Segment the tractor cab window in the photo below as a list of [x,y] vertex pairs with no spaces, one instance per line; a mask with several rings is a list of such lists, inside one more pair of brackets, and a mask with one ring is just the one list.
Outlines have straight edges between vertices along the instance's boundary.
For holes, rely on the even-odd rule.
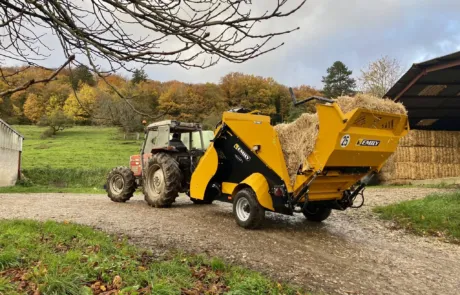
[[147,138],[145,144],[144,153],[150,153],[153,148],[159,147],[163,147],[168,146],[169,138],[169,126],[161,126],[156,130],[150,130],[147,135]]
[[203,147],[201,144],[200,131],[196,131],[194,132],[181,133],[181,139],[188,149],[200,149],[206,150],[209,145],[211,140],[215,137],[213,131],[202,131],[203,141]]
[[199,131],[183,133],[182,132],[181,137],[182,142],[186,145],[189,150],[192,149],[203,149],[203,148],[201,144],[200,134],[201,133]]
[[146,138],[145,144],[144,153],[150,153],[150,152],[155,144],[156,140],[158,136],[158,131],[156,130],[150,130],[147,135],[147,140]]

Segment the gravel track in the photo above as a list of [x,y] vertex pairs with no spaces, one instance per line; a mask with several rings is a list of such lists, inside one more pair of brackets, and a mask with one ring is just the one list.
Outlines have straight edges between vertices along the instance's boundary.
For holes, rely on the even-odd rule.
[[330,218],[321,224],[308,223],[301,215],[290,216],[268,213],[263,229],[253,231],[245,230],[235,225],[230,204],[218,203],[211,205],[194,205],[185,197],[179,197],[171,209],[156,209],[147,206],[139,194],[126,204],[114,203],[103,195],[49,194],[0,194],[0,218],[27,218],[39,220],[67,220],[96,227],[109,232],[127,234],[135,244],[161,252],[171,248],[194,252],[202,252],[267,273],[273,277],[304,286],[312,290],[332,294],[460,294],[460,246],[443,242],[435,238],[414,236],[403,231],[390,229],[392,223],[380,221],[371,211],[373,206],[419,198],[440,190],[415,188],[379,188],[366,190],[366,205],[361,209],[342,212],[334,211]]

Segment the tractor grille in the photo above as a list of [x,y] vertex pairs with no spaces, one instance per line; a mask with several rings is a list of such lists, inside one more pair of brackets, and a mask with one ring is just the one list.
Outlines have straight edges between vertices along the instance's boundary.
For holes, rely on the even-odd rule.
[[353,126],[357,127],[370,128],[378,129],[393,130],[397,123],[394,121],[399,119],[390,117],[382,116],[377,116],[370,113],[367,113],[363,112],[355,119],[352,125]]

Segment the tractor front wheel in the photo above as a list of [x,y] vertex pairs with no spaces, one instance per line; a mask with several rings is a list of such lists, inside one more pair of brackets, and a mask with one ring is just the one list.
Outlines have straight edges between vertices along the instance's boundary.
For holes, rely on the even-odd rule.
[[244,228],[248,229],[252,229],[257,228],[261,226],[264,220],[265,216],[265,210],[259,203],[253,190],[249,188],[244,188],[236,193],[233,202],[233,213],[235,217],[237,224]]
[[321,207],[309,204],[303,212],[304,215],[307,220],[315,222],[321,222],[325,220],[330,216],[332,209],[330,208],[325,207]]
[[151,206],[156,207],[168,207],[175,201],[181,187],[182,174],[176,159],[165,153],[157,153],[150,160],[144,175],[143,184],[143,188],[146,202]]
[[115,202],[125,202],[129,200],[133,195],[137,187],[134,174],[128,167],[116,167],[110,171],[107,177],[106,190],[110,199]]

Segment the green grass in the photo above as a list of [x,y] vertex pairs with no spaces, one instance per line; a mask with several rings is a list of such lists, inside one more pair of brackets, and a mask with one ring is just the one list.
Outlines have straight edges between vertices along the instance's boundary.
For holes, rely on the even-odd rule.
[[123,237],[114,237],[88,227],[67,223],[58,223],[49,221],[44,223],[21,220],[8,221],[2,220],[0,224],[0,294],[30,294],[53,295],[99,294],[105,291],[115,291],[109,294],[165,294],[301,294],[299,290],[271,280],[258,273],[227,264],[216,258],[209,259],[203,256],[194,256],[177,253],[158,256],[130,245]]
[[433,194],[419,200],[412,200],[386,206],[373,208],[383,219],[394,220],[400,226],[417,234],[426,235],[433,235],[445,238],[446,240],[454,242],[460,242],[460,191],[449,193]]
[[29,186],[16,185],[11,187],[0,187],[0,193],[70,193],[93,194],[106,194],[106,192],[103,188],[97,187],[66,187],[62,188],[49,186],[41,186],[37,185]]
[[[22,166],[23,172],[28,180],[25,185],[40,186],[42,191],[48,186],[50,192],[58,188],[77,188],[69,191],[75,192],[79,189],[91,190],[95,188],[102,188],[108,171],[112,168],[120,165],[127,166],[131,155],[138,153],[143,140],[122,140],[122,134],[115,128],[108,128],[85,126],[79,126],[59,132],[54,138],[40,139],[40,135],[46,129],[45,127],[16,125],[16,129],[25,136],[23,151]],[[0,192],[5,192],[2,188]]]
[[78,126],[58,132],[54,138],[40,139],[40,135],[46,128],[44,127],[17,125],[13,127],[25,136],[23,156],[23,168],[28,170],[33,169],[49,167],[54,168],[62,168],[66,169],[71,168],[84,170],[98,168],[110,168],[120,165],[127,165],[129,162],[129,156],[139,152],[142,141],[128,140],[121,140],[122,136],[117,129],[112,127],[108,128],[85,126]]
[[392,184],[374,185],[370,185],[365,188],[370,189],[380,189],[382,188],[389,189],[396,188],[394,189],[401,188],[423,188],[444,189],[458,189],[460,188],[460,184],[453,183],[439,182],[441,183],[433,184]]

